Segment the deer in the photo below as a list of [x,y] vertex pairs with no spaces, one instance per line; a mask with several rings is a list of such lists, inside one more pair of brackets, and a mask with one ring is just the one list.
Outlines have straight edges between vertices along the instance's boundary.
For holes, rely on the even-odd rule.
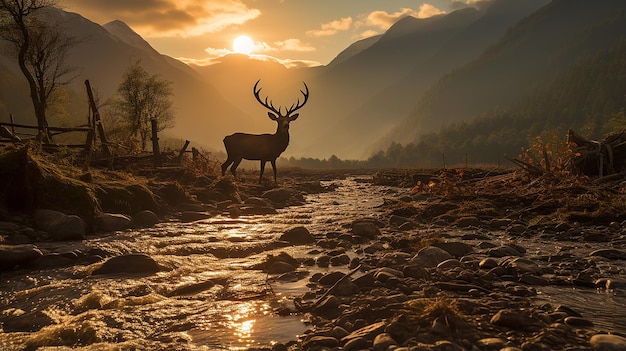
[[254,84],[253,93],[256,99],[261,105],[269,110],[268,115],[270,119],[277,122],[277,131],[273,134],[259,134],[235,133],[224,138],[223,141],[227,154],[227,159],[222,165],[222,176],[224,176],[228,167],[232,164],[230,171],[236,180],[236,170],[242,160],[260,160],[260,170],[259,183],[262,182],[265,166],[268,161],[272,164],[275,184],[277,181],[277,175],[276,160],[286,149],[289,143],[289,126],[290,122],[294,121],[299,117],[299,113],[294,113],[303,107],[309,99],[309,89],[305,82],[303,82],[305,90],[300,90],[303,96],[303,100],[301,104],[299,97],[296,103],[292,104],[289,108],[285,107],[285,114],[282,113],[283,107],[281,106],[277,109],[273,104],[271,100],[266,96],[264,100],[259,96],[262,88],[258,86],[260,79]]

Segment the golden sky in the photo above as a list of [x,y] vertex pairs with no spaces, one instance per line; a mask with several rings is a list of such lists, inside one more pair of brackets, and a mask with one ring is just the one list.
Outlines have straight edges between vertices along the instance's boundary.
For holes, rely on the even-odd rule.
[[59,4],[64,10],[78,13],[92,21],[103,24],[116,19],[125,22],[160,52],[187,62],[210,63],[211,59],[233,52],[233,41],[242,34],[252,39],[254,46],[252,54],[272,56],[286,63],[313,65],[329,63],[339,52],[357,40],[382,33],[397,20],[408,15],[423,18],[452,11],[481,1],[477,0],[420,0],[416,1],[398,0],[211,0],[207,1],[187,0],[59,0]]

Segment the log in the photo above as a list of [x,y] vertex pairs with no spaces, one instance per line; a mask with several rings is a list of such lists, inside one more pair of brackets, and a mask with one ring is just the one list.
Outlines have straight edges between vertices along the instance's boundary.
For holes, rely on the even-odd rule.
[[602,177],[626,171],[626,131],[612,134],[608,136],[602,141],[591,140],[584,137],[569,129],[567,141],[572,155],[571,166],[571,172],[578,174],[583,174],[589,176],[595,176]]

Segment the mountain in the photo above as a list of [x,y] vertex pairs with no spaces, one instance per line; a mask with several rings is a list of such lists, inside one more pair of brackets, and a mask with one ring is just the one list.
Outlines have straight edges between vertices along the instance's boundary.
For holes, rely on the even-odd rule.
[[[443,75],[475,59],[485,50],[505,34],[506,30],[522,19],[548,3],[550,0],[498,0],[492,2],[480,12],[473,9],[468,9],[430,20],[432,24],[444,27],[456,22],[465,24],[444,40],[443,35],[439,37],[438,44],[430,51],[424,49],[424,45],[415,32],[430,32],[434,30],[430,23],[410,18],[400,21],[389,29],[385,36],[391,37],[385,40],[396,44],[398,51],[405,47],[409,51],[420,50],[423,59],[414,61],[412,65],[408,65],[400,77],[355,108],[329,130],[323,137],[330,145],[343,144],[342,153],[350,157],[363,158],[368,156],[374,151],[374,147],[361,145],[358,140],[375,140],[386,135],[415,108],[415,100]],[[382,56],[390,50],[385,46],[370,54]],[[372,60],[370,71],[374,70],[380,60]],[[442,25],[437,22],[454,15],[453,20],[448,19]],[[460,19],[467,15],[466,22]]]
[[[130,65],[139,60],[148,73],[155,74],[173,83],[174,95],[173,99],[176,122],[175,128],[167,133],[183,139],[190,139],[198,146],[216,148],[221,148],[221,139],[247,119],[247,115],[221,97],[219,90],[206,81],[195,71],[181,62],[159,53],[124,23],[115,21],[102,26],[88,20],[78,14],[56,9],[51,9],[44,14],[45,20],[59,27],[69,35],[76,39],[77,43],[68,54],[67,65],[76,69],[76,77],[69,86],[70,105],[68,109],[73,112],[72,120],[55,120],[55,116],[51,116],[51,122],[74,125],[86,123],[86,97],[84,81],[88,78],[101,104],[114,95],[125,71]],[[0,99],[5,106],[5,110],[16,115],[16,122],[35,124],[31,106],[25,106],[21,101],[17,104],[3,94]],[[21,82],[25,81],[12,58],[3,57],[0,63]],[[23,94],[28,99],[27,89],[25,83],[20,83]]]
[[420,135],[438,130],[444,125],[461,121],[466,121],[498,108],[506,108],[581,60],[587,59],[623,40],[626,34],[626,2],[618,0],[589,1],[581,0],[555,0],[512,27],[497,43],[481,54],[479,58],[445,75],[422,96],[413,113],[402,122],[380,145],[389,145],[392,141],[406,142],[418,139]]

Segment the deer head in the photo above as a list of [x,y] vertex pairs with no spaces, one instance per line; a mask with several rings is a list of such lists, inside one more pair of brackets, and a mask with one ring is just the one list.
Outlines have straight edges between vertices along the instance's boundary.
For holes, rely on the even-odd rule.
[[303,82],[306,91],[300,90],[304,98],[301,104],[299,98],[296,103],[292,104],[289,108],[285,107],[285,115],[282,114],[282,105],[277,110],[270,99],[268,103],[268,99],[267,95],[263,101],[259,95],[262,89],[262,88],[258,86],[260,79],[254,84],[253,92],[256,99],[260,104],[270,110],[268,113],[268,117],[272,120],[276,121],[278,125],[277,133],[284,133],[289,131],[289,123],[297,119],[299,115],[298,113],[292,114],[296,111],[303,107],[307,102],[309,95],[309,89],[305,82]]

